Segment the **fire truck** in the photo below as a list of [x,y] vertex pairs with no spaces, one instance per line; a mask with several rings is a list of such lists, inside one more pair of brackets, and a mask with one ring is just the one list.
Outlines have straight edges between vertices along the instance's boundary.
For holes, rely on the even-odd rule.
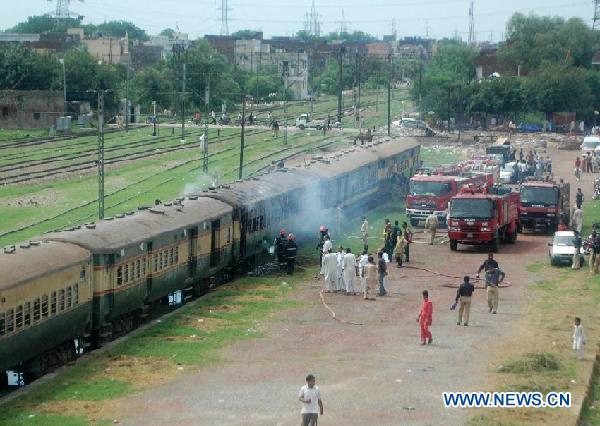
[[433,212],[437,217],[440,225],[445,224],[448,204],[451,198],[459,192],[461,188],[471,185],[482,186],[493,186],[493,179],[492,175],[486,174],[477,174],[475,173],[470,176],[420,175],[416,175],[411,178],[409,182],[409,190],[406,199],[406,214],[409,219],[412,226],[417,226],[420,221],[425,221],[427,217]]
[[568,183],[558,185],[552,181],[527,181],[522,183],[520,190],[521,195],[520,214],[520,223],[523,228],[527,228],[534,229],[543,228],[548,231],[552,232],[556,231],[561,220],[568,224],[569,220],[570,202],[570,187]]
[[485,188],[464,188],[460,193],[453,197],[450,202],[448,232],[451,250],[457,250],[458,244],[479,245],[489,245],[492,252],[498,252],[500,242],[515,243],[517,239],[519,223],[519,216],[520,194],[505,186],[494,186],[489,191]]

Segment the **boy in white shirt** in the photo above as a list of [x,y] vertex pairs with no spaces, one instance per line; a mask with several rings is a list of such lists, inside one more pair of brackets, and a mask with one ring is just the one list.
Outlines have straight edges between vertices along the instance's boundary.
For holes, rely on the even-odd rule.
[[576,316],[575,321],[573,337],[573,350],[575,350],[577,354],[578,359],[581,360],[583,359],[583,352],[584,346],[586,342],[585,333],[582,325],[581,324],[581,319]]
[[317,426],[318,414],[323,415],[323,405],[320,396],[320,391],[316,383],[315,377],[310,373],[306,378],[307,384],[300,389],[299,396],[299,401],[303,404],[301,412],[302,420],[302,426]]

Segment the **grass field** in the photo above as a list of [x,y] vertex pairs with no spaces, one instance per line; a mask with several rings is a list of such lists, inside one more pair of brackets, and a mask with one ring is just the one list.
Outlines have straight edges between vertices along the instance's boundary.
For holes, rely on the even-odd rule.
[[[179,129],[162,128],[159,141],[150,137],[151,127],[133,129],[127,134],[123,132],[108,133],[105,138],[105,161],[153,149],[152,156],[106,166],[105,191],[105,217],[133,210],[142,205],[152,205],[156,199],[169,200],[186,193],[206,187],[215,179],[222,183],[237,179],[239,162],[239,128],[220,128],[218,138],[216,128],[209,132],[210,154],[208,175],[202,172],[201,154],[196,142],[203,129],[196,127],[188,127],[186,141],[188,149],[166,152],[162,151],[186,147],[180,143]],[[94,167],[85,171],[65,174],[29,183],[1,185],[0,190],[0,244],[7,245],[33,238],[46,232],[95,220],[97,216],[97,178]],[[283,123],[278,139],[273,139],[267,128],[247,129],[244,168],[244,177],[268,165],[279,158],[304,151],[308,153],[319,151],[318,146],[327,142],[329,150],[347,146],[355,133],[351,130],[330,132],[325,136],[314,130],[299,131],[291,128],[293,123],[291,118],[288,146],[283,146]],[[25,146],[0,150],[0,176],[5,168],[25,167],[32,161],[48,161],[52,157],[60,156],[51,167],[70,165],[83,161],[93,162],[96,157],[97,138],[93,134],[73,139],[57,141],[39,146]],[[362,113],[366,124],[381,125],[388,119],[383,96],[363,96],[362,105],[373,104],[377,98],[380,104],[375,112],[375,104],[365,108]],[[314,104],[315,116],[335,113],[336,99],[330,98]],[[398,119],[402,108],[400,100],[405,98],[405,93],[397,91],[393,94],[392,117]],[[290,104],[288,116],[292,117],[310,110],[310,102]],[[0,131],[0,146],[9,142],[2,138],[16,134],[11,131]],[[283,111],[273,109],[273,116],[280,119]],[[344,124],[352,125],[354,116],[344,118]],[[36,172],[39,165],[24,170]],[[25,172],[16,169],[4,175]]]

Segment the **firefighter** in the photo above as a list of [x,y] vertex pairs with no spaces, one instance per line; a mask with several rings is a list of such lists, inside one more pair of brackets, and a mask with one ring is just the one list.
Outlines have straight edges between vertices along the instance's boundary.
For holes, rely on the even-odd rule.
[[274,245],[275,245],[279,268],[282,269],[286,263],[286,248],[287,240],[284,229],[281,229],[278,237],[276,237]]
[[291,232],[288,236],[288,240],[286,246],[286,255],[287,271],[288,275],[292,275],[294,271],[295,264],[297,252],[297,246],[294,239],[294,236]]

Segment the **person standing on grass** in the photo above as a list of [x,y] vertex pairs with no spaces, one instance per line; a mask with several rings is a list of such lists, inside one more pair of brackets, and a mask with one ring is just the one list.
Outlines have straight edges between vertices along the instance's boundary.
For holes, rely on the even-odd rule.
[[410,257],[410,245],[412,242],[412,232],[408,227],[408,226],[407,222],[403,222],[402,227],[402,231],[404,238],[406,242],[404,248],[405,260],[408,264],[409,263]]
[[455,302],[460,302],[457,325],[461,325],[463,318],[464,313],[464,326],[468,326],[470,316],[471,298],[473,293],[475,289],[474,285],[470,281],[470,276],[464,276],[464,281],[460,286],[457,291]]
[[577,189],[576,198],[576,205],[578,209],[581,209],[583,201],[584,201],[584,195],[582,192],[581,188],[579,188]]
[[590,270],[590,274],[598,274],[600,266],[600,235],[595,228],[591,235],[591,242],[592,254],[590,257],[589,264]]
[[575,320],[574,330],[572,338],[573,338],[573,350],[576,350],[577,358],[581,361],[584,357],[583,351],[586,340],[585,333],[579,317],[576,317]]
[[420,312],[417,318],[416,322],[420,324],[421,341],[421,345],[430,344],[432,343],[432,335],[428,328],[432,323],[432,309],[433,311],[432,303],[429,299],[428,290],[423,290],[422,294],[423,298],[423,301]]
[[323,414],[323,404],[321,398],[319,386],[316,386],[316,380],[313,374],[309,374],[306,378],[306,382],[307,384],[302,387],[299,393],[299,401],[303,404],[301,410],[302,426],[316,426],[318,422],[318,416]]
[[369,224],[366,216],[363,216],[362,221],[361,228],[361,232],[364,249],[366,251],[368,251],[368,238]]
[[580,269],[581,267],[581,248],[583,243],[579,231],[575,230],[574,233],[573,244],[574,248],[574,252],[572,260],[572,269]]

